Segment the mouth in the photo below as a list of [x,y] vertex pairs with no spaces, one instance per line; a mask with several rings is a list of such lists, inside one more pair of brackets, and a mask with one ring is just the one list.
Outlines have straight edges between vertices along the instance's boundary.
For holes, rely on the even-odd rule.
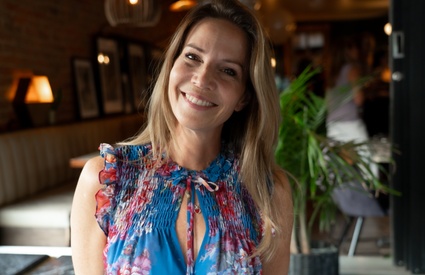
[[215,106],[217,105],[213,103],[205,100],[200,99],[196,97],[190,95],[186,93],[182,93],[185,98],[191,103],[198,106],[203,107],[210,107]]

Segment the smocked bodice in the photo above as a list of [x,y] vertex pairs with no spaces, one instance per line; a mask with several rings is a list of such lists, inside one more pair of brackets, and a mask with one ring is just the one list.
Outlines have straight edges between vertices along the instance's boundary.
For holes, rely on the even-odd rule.
[[[163,161],[153,159],[151,145],[113,147],[107,144],[101,144],[100,151],[105,160],[105,167],[100,173],[99,178],[104,187],[95,195],[98,203],[96,217],[108,240],[104,253],[106,274],[260,274],[262,267],[259,257],[249,258],[260,241],[262,232],[260,216],[249,194],[240,181],[239,172],[239,160],[230,150],[223,150],[207,168],[201,171],[190,170],[180,166],[171,160]],[[206,224],[205,237],[195,260],[193,254],[193,234],[195,210],[194,205],[195,191],[199,202],[200,209]],[[176,223],[183,197],[187,196],[187,252],[184,256],[176,234]]]

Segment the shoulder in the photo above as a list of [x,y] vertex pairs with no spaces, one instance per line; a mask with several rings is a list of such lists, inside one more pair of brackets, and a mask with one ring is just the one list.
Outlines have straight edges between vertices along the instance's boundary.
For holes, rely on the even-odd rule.
[[84,165],[84,169],[91,170],[98,170],[98,169],[103,167],[104,165],[104,160],[101,156],[97,156],[88,160],[85,166]]
[[286,238],[292,229],[293,217],[293,207],[292,192],[288,177],[286,173],[282,169],[278,169],[278,170],[274,172],[274,186],[272,196],[272,202],[273,206],[278,214],[277,219],[278,227],[282,229],[282,233]]
[[278,201],[282,201],[285,205],[289,204],[289,206],[292,206],[292,192],[287,175],[282,169],[276,169],[274,172],[274,188],[272,196]]
[[293,222],[293,214],[292,193],[288,178],[286,174],[282,169],[279,168],[274,171],[274,187],[272,195],[272,206],[276,217],[275,232],[273,237],[273,241],[276,247],[276,249],[269,261],[265,261],[263,265],[263,274],[287,274],[289,266],[291,237]]
[[104,165],[105,159],[100,156],[96,156],[98,157],[91,158],[84,166],[80,175],[79,184],[80,185],[86,189],[98,189],[102,186],[99,183],[99,174],[102,170],[103,169],[105,164]]
[[277,219],[277,225],[280,229],[280,234],[286,241],[290,239],[294,219],[293,206],[292,192],[290,183],[286,173],[282,170],[275,171],[275,178],[274,191],[272,195],[272,201],[275,208],[278,214]]

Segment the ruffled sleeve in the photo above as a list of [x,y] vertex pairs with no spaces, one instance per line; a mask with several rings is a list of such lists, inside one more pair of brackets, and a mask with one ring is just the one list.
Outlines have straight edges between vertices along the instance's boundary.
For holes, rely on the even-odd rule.
[[106,235],[108,235],[110,222],[111,218],[111,204],[113,199],[116,181],[117,180],[116,171],[117,171],[116,154],[115,149],[111,145],[104,143],[99,145],[100,154],[104,159],[104,167],[99,173],[99,182],[104,186],[99,190],[95,196],[97,204],[95,217],[99,225]]

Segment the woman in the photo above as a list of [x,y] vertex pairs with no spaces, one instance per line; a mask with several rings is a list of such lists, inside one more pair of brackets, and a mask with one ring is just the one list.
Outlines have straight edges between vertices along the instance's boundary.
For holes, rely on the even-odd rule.
[[[338,47],[339,50],[334,57],[331,86],[326,96],[328,106],[327,125],[327,136],[337,141],[344,142],[366,143],[369,139],[367,129],[361,114],[364,101],[364,82],[367,76],[370,75],[374,46],[374,38],[368,35],[350,37],[346,40],[342,47]],[[371,152],[367,145],[356,147],[362,157],[364,162],[368,163],[368,168],[377,178],[378,174],[378,166],[371,161]],[[371,173],[364,173],[366,175]]]
[[290,235],[292,224],[292,209],[290,188],[283,173],[274,163],[274,146],[276,142],[279,116],[278,100],[270,60],[270,49],[262,29],[253,15],[236,1],[222,0],[199,6],[189,13],[180,25],[171,42],[151,97],[147,126],[139,135],[115,148],[104,143],[100,147],[102,156],[89,161],[82,171],[74,199],[71,219],[73,260],[76,274],[203,274],[286,274],[288,269]]
[[368,56],[363,48],[363,39],[360,37],[351,37],[344,41],[343,45],[337,45],[336,55],[334,57],[331,75],[330,88],[327,97],[329,109],[327,119],[328,136],[337,140],[346,142],[351,141],[363,142],[367,140],[367,133],[360,111],[363,105],[364,100],[364,96],[362,88],[362,80],[369,72]]

